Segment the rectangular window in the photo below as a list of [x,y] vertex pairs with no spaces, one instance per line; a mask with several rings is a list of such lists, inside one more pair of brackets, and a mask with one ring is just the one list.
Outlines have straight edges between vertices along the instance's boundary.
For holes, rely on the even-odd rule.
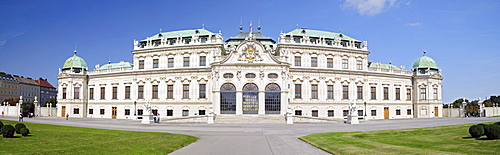
[[93,109],[89,109],[89,114],[92,115],[93,115]]
[[67,91],[66,88],[63,88],[63,92],[62,90],[63,94],[62,97],[63,95],[63,99],[66,99],[66,95]]
[[421,88],[420,91],[420,100],[426,100],[426,88]]
[[333,99],[334,94],[333,91],[333,85],[327,85],[327,95],[328,99]]
[[105,109],[100,109],[100,115],[104,115],[105,113]]
[[158,114],[158,110],[157,109],[153,109],[152,112],[153,116],[157,116]]
[[173,85],[167,85],[167,98],[169,99],[173,99]]
[[294,59],[295,63],[295,66],[301,66],[301,57],[299,56],[295,56],[295,61]]
[[327,68],[333,68],[333,58],[327,58]]
[[152,90],[152,99],[158,99],[158,85],[153,85]]
[[357,86],[357,99],[363,99],[363,87],[361,86]]
[[349,111],[350,110],[343,110],[343,115],[344,117],[348,115]]
[[317,57],[311,57],[311,67],[317,67]]
[[94,99],[94,88],[89,88],[89,99],[92,100]]
[[125,109],[125,115],[128,116],[130,115],[130,109]]
[[328,113],[328,117],[334,117],[334,110],[329,110],[327,111]]
[[159,59],[153,59],[153,68],[159,68]]
[[344,85],[342,88],[343,92],[342,95],[343,93],[343,99],[349,99],[348,85]]
[[143,114],[143,109],[138,109],[137,111],[137,115],[142,116]]
[[311,98],[314,99],[318,99],[318,85],[316,84],[312,84],[311,87]]
[[389,100],[389,91],[388,93],[389,88],[388,87],[384,87],[383,90],[384,96],[384,100]]
[[112,99],[117,99],[117,90],[118,92],[117,88],[118,87],[112,87]]
[[302,115],[302,110],[295,110],[295,115],[300,116]]
[[364,116],[364,111],[362,110],[358,110],[358,116]]
[[105,99],[105,87],[100,87],[100,99]]
[[400,100],[400,88],[396,88],[395,91],[395,96],[396,100]]
[[79,108],[74,108],[73,114],[79,114]]
[[189,110],[182,110],[182,116],[189,116]]
[[174,58],[168,58],[168,68],[173,68],[174,66]]
[[406,92],[406,100],[411,100],[411,90],[409,87]]
[[205,115],[205,110],[199,110],[198,114],[201,115]]
[[169,110],[171,109],[167,110],[167,116],[173,116],[173,110]]
[[356,62],[356,66],[357,70],[362,70],[363,69],[362,65],[362,61],[361,60],[357,60]]
[[199,87],[199,98],[206,98],[206,84],[200,84]]
[[438,99],[438,89],[437,88],[433,88],[433,99],[436,100]]
[[138,99],[144,99],[144,86],[138,86]]
[[183,84],[183,98],[189,98],[189,84]]
[[301,98],[301,84],[295,84],[295,98]]
[[139,69],[144,69],[144,60],[139,60]]
[[312,110],[311,114],[313,118],[314,117],[318,117],[318,110]]
[[371,110],[371,116],[376,116],[376,110]]
[[200,56],[200,66],[206,66],[206,56]]
[[80,90],[79,92],[80,88],[79,87],[75,87],[74,90],[74,99],[79,99],[80,95],[79,96]]
[[183,60],[183,67],[189,67],[190,64],[188,63],[190,63],[189,60],[190,62],[189,57],[184,57]]
[[342,69],[348,69],[348,60],[346,59],[342,59]]
[[131,86],[125,86],[125,99],[130,99]]
[[411,109],[407,109],[407,115],[412,115]]
[[396,109],[396,115],[401,115],[401,110],[400,109]]

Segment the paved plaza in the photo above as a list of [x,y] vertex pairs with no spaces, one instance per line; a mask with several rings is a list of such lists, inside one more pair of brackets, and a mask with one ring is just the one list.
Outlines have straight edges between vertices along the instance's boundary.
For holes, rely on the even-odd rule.
[[[307,123],[301,124],[210,124],[142,124],[138,121],[114,119],[71,118],[67,120],[57,117],[41,117],[39,118],[25,118],[24,121],[29,122],[58,125],[71,126],[95,128],[121,130],[138,131],[164,132],[191,135],[201,138],[199,140],[191,144],[172,153],[173,155],[198,154],[215,154],[219,155],[224,154],[286,154],[298,154],[302,155],[307,154],[311,154],[318,155],[327,153],[308,144],[298,139],[298,137],[315,133],[332,132],[366,131],[395,129],[416,128],[461,124],[485,122],[500,121],[500,117],[488,118],[442,118],[420,119],[381,120],[363,121],[358,124],[352,125],[340,123],[324,124]],[[18,121],[16,117],[2,117],[1,119]]]

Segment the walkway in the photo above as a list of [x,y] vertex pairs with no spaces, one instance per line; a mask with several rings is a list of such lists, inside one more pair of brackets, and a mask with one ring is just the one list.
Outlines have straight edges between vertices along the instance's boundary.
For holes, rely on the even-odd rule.
[[[133,131],[146,131],[163,132],[183,134],[195,136],[201,139],[191,144],[172,153],[173,155],[198,154],[215,154],[219,155],[224,154],[260,154],[264,155],[271,154],[311,154],[318,155],[327,153],[299,140],[298,137],[315,133],[332,132],[366,131],[428,127],[472,123],[500,121],[500,117],[490,118],[444,118],[422,119],[386,120],[377,120],[362,122],[360,124],[352,125],[338,123],[330,124],[295,124],[291,125],[283,124],[183,124],[141,124],[140,121],[104,119],[74,118],[67,119],[55,117],[43,117],[39,118],[25,118],[24,121],[28,122],[72,126]],[[17,118],[11,117],[0,117],[0,119],[11,120],[17,120]]]

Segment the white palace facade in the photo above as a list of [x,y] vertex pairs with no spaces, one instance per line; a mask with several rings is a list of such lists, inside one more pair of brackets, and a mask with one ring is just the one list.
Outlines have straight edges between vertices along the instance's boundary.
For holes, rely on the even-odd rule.
[[358,115],[364,119],[428,118],[442,117],[442,76],[434,60],[424,54],[414,62],[411,72],[392,64],[369,62],[367,41],[359,41],[344,34],[310,29],[295,29],[289,32],[281,33],[277,42],[259,32],[241,32],[225,41],[220,33],[213,33],[203,28],[158,33],[143,40],[134,40],[133,62],[121,62],[96,65],[96,70],[89,70],[85,61],[76,55],[67,59],[58,76],[58,116],[118,119],[140,119],[145,112],[145,103],[150,103],[153,114],[161,116],[161,120],[204,117],[213,111],[217,116],[244,115],[262,116],[267,115],[283,115],[290,111],[296,118],[325,119],[345,119],[349,112],[349,104],[356,102]]

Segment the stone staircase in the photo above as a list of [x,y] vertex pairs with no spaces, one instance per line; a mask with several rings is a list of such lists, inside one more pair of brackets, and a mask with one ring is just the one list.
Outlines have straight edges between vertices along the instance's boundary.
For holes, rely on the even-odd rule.
[[286,123],[285,116],[283,115],[228,115],[220,114],[222,115],[217,115],[215,118],[215,124],[284,124]]

